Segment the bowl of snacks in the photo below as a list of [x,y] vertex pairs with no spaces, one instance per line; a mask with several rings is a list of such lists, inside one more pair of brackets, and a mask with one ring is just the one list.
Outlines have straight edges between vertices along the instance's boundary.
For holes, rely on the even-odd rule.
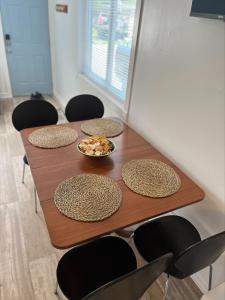
[[81,140],[77,146],[78,151],[83,154],[90,157],[102,157],[109,156],[115,149],[115,144],[110,140],[103,136],[91,136],[93,137],[88,137]]

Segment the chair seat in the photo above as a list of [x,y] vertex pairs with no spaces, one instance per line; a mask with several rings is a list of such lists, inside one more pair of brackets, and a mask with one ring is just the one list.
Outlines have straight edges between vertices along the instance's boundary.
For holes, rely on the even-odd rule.
[[25,156],[24,154],[23,160],[26,165],[29,165],[27,158],[26,154]]
[[69,250],[60,260],[57,269],[57,277],[58,283],[62,291],[67,298],[79,300],[98,288],[111,281],[136,269],[137,267],[135,255],[127,243],[123,240],[117,237],[107,236]]
[[[179,279],[184,279],[207,267],[212,265],[225,250],[225,231],[218,233],[217,234],[202,240],[196,228],[187,220],[179,216],[172,215],[168,216],[165,216],[146,223],[140,226],[134,233],[134,241],[137,248],[142,257],[149,262],[168,252],[173,253],[173,260],[172,262],[165,272],[169,275],[171,275]],[[212,285],[209,279],[209,287]]]
[[134,241],[137,248],[142,257],[147,261],[150,262],[167,253],[171,251],[174,255],[174,258],[190,246],[202,240],[195,227],[188,221],[182,217],[178,216],[171,215],[171,216],[160,217],[149,222],[145,223],[138,228],[137,229],[134,234]]

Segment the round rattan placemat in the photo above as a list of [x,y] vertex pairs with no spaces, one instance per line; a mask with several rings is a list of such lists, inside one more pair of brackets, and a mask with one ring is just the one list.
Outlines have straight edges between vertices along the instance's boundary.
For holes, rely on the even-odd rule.
[[133,191],[139,194],[155,198],[164,197],[171,195],[178,191],[181,185],[181,180],[177,173],[168,165],[162,162],[157,160],[147,159],[141,159],[139,160],[133,160],[125,164],[122,169],[122,177],[126,185]]
[[121,190],[118,185],[115,181],[108,177],[92,174],[83,174],[68,179],[62,182],[56,189],[54,198],[55,204],[61,213],[73,219],[80,221],[91,222],[103,220],[109,217],[118,210],[121,204],[122,200],[122,194]]
[[39,129],[36,130],[29,135],[28,139],[31,144],[37,147],[44,148],[57,148],[61,147],[66,146],[75,142],[78,137],[77,131],[71,128],[60,126],[52,126],[50,127],[46,127]]
[[119,120],[109,119],[93,119],[91,120],[85,121],[85,122],[81,124],[81,130],[86,134],[92,136],[99,136],[112,137],[117,136],[122,133],[123,129],[123,125]]

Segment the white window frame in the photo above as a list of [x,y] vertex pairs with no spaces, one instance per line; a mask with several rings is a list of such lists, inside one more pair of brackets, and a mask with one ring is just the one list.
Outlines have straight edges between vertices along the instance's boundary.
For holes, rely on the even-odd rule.
[[[96,80],[96,75],[93,75],[93,79],[90,73],[89,77],[84,70],[86,69],[85,64],[86,57],[90,57],[90,55],[87,55],[87,51],[92,47],[85,47],[86,39],[88,32],[90,32],[89,28],[90,24],[88,25],[86,21],[89,15],[88,8],[88,0],[80,0],[81,2],[80,8],[81,16],[79,24],[81,29],[79,31],[80,36],[79,40],[81,45],[80,50],[80,72],[81,78],[84,78],[87,82],[91,82],[92,87],[94,86],[98,91],[102,91],[103,94],[107,96],[108,99],[113,99],[113,103],[119,107],[123,109],[123,111],[127,113],[129,109],[130,100],[132,91],[133,81],[138,44],[139,37],[141,24],[143,5],[144,0],[137,0],[137,4],[136,9],[134,21],[133,36],[131,49],[129,69],[128,76],[127,87],[125,99],[123,100],[114,93],[105,87],[103,85],[104,80]],[[91,41],[91,39],[88,40]],[[109,45],[110,48],[110,42]]]

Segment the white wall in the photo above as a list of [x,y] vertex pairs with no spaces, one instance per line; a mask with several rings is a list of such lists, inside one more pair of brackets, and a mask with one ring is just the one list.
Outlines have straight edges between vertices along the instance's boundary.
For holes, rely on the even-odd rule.
[[54,54],[53,61],[54,88],[54,92],[57,97],[64,103],[68,101],[68,99],[74,95],[74,89],[76,92],[76,77],[77,63],[78,63],[76,59],[78,50],[77,37],[77,33],[78,27],[76,22],[77,10],[77,1],[64,0],[64,4],[69,4],[69,10],[68,14],[60,13],[55,11],[55,5],[57,1],[51,0],[49,2],[49,7],[54,11],[50,13],[50,36],[53,48]]
[[[225,230],[224,167],[225,141],[224,106],[225,98],[224,94],[225,76],[225,23],[219,21],[189,17],[192,0],[152,0],[145,2],[139,50],[138,55],[129,118],[129,123],[174,161],[206,191],[206,199],[202,202],[179,211],[196,225],[203,237]],[[225,268],[224,259],[217,262],[217,273],[214,277],[214,283],[218,283],[225,278]],[[201,287],[206,287],[206,272],[202,272]]]
[[0,14],[0,99],[3,98],[9,98],[12,96],[11,91],[10,82],[9,78],[8,69],[5,51],[4,40],[2,27],[1,16]]
[[[145,0],[143,20],[135,74],[131,104],[128,120],[129,124],[155,145],[178,165],[206,191],[206,200],[176,212],[185,216],[195,224],[204,238],[225,229],[224,168],[225,137],[224,118],[224,89],[225,79],[224,75],[225,57],[225,24],[220,21],[189,17],[191,0]],[[80,47],[79,24],[80,11],[78,0],[64,0],[69,6],[69,15],[61,14],[51,11],[51,37],[53,41],[52,47],[55,79],[54,80],[54,92],[63,105],[74,95],[84,92],[99,95],[103,100],[108,112],[123,115],[109,100],[105,95],[96,90],[89,84],[79,77],[79,51]],[[225,280],[224,263],[221,258],[216,264],[216,271],[214,277],[214,285]],[[203,291],[207,288],[207,272],[203,271],[197,274],[194,278]]]

